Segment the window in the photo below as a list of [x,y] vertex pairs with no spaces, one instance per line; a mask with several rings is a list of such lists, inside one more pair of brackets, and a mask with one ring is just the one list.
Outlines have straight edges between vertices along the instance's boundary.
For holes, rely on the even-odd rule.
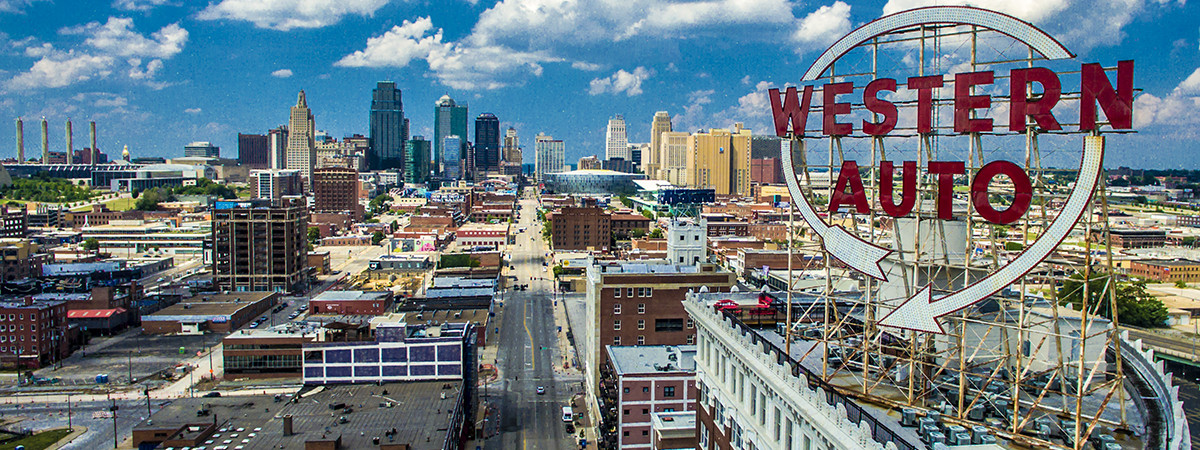
[[615,315],[619,315],[621,314],[621,310],[622,308],[620,303],[618,303],[613,305],[613,314]]
[[645,303],[639,303],[638,306],[638,314],[645,314],[646,312],[646,307]]
[[646,436],[648,435],[648,431],[647,430],[643,430],[642,432],[642,436]]
[[649,393],[649,387],[643,387],[643,393]]
[[668,413],[677,411],[676,410],[676,409],[671,407],[667,407],[663,409],[663,412],[668,412]]
[[663,388],[663,396],[666,397],[675,397],[675,387],[673,386],[667,386]]
[[643,319],[639,319],[637,322],[637,329],[640,330],[644,330],[645,328],[645,320]]
[[637,288],[636,287],[637,297],[644,297],[645,295],[645,288],[639,288],[641,287]]
[[619,320],[614,320],[613,323],[613,330],[616,331],[621,331],[621,321]]
[[645,345],[645,339],[644,335],[641,335],[637,336],[637,345]]
[[620,336],[615,336],[613,339],[613,345],[621,345],[621,340]]
[[642,413],[643,415],[647,415],[649,414],[649,410],[648,408],[644,408]]
[[627,296],[628,297],[633,298],[634,296],[634,288],[627,288],[626,292]]
[[680,235],[679,238],[680,241],[684,241],[685,240],[685,236],[684,235]]
[[684,319],[655,319],[655,332],[666,332],[683,331]]
[[647,287],[646,290],[646,297],[652,297],[653,295],[653,288]]
[[629,437],[629,431],[624,431],[623,434],[624,437]]
[[694,239],[695,241],[699,241],[700,236],[699,235],[699,234],[695,235],[694,234]]
[[628,409],[624,409],[623,411],[623,415],[628,415],[630,414],[630,410]]
[[689,329],[693,329],[694,327],[694,321],[692,318],[688,318],[686,322],[686,328]]
[[686,340],[686,345],[694,345],[695,343],[695,336],[693,335],[689,335]]
[[630,388],[626,387],[624,388],[623,389],[623,393],[630,393]]
[[622,290],[621,288],[617,288],[615,289],[614,290],[614,298],[620,298],[621,296]]

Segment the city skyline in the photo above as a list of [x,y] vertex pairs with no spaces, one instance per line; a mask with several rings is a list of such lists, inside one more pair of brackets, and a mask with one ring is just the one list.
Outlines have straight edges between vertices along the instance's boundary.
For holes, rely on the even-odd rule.
[[[77,122],[97,120],[100,150],[114,156],[127,144],[134,156],[179,156],[187,142],[208,141],[221,148],[225,157],[235,157],[238,133],[258,134],[287,122],[283,110],[293,104],[295,92],[305,89],[320,129],[335,137],[368,133],[369,92],[382,80],[395,80],[412,107],[412,135],[434,136],[430,105],[445,94],[498,116],[504,129],[511,126],[528,137],[544,132],[568,143],[568,161],[588,154],[604,155],[604,123],[617,113],[627,118],[629,142],[650,142],[650,123],[656,111],[668,110],[677,131],[730,127],[740,120],[756,135],[767,134],[766,89],[799,82],[800,74],[829,42],[862,23],[891,12],[926,3],[904,0],[853,5],[841,2],[798,5],[781,0],[759,0],[749,4],[707,0],[689,8],[655,1],[638,7],[567,2],[542,11],[521,7],[532,0],[435,5],[399,2],[298,0],[252,11],[239,1],[227,0],[206,5],[176,5],[158,1],[121,1],[100,6],[34,1],[0,2],[0,44],[0,115],[25,118],[27,138],[36,138],[36,122],[44,115],[54,127],[69,117]],[[987,5],[1044,27],[1084,61],[1110,65],[1139,55],[1135,84],[1144,90],[1135,108],[1137,135],[1114,138],[1107,167],[1199,168],[1200,161],[1182,156],[1199,149],[1196,118],[1183,112],[1200,94],[1200,29],[1186,19],[1200,14],[1196,4],[1135,2],[1097,7],[1059,2],[1012,2]],[[16,157],[12,122],[0,132],[0,157]],[[1160,152],[1138,152],[1149,141],[1170,143]],[[52,132],[51,149],[63,147],[59,132]],[[1091,21],[1099,29],[1075,29],[1071,24]],[[301,3],[316,5],[310,15],[295,7]],[[526,147],[524,159],[533,160],[532,148]],[[554,22],[552,17],[578,17]]]

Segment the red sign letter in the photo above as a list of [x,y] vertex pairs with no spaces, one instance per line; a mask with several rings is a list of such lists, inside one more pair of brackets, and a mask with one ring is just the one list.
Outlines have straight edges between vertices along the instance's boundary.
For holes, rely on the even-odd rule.
[[955,77],[954,127],[955,131],[960,133],[977,132],[989,132],[993,130],[992,119],[970,119],[971,113],[974,109],[990,107],[991,103],[989,95],[970,95],[973,86],[993,83],[994,75],[992,71],[957,73]]
[[1087,131],[1096,129],[1096,105],[1097,99],[1109,123],[1115,129],[1132,129],[1133,60],[1118,62],[1117,75],[1117,88],[1114,90],[1104,70],[1100,64],[1086,64],[1082,65],[1081,79],[1080,130]]
[[[990,222],[1003,225],[1015,222],[1028,211],[1032,198],[1032,189],[1031,182],[1027,174],[1018,166],[1012,162],[997,160],[984,165],[977,173],[975,178],[972,182],[971,191],[974,206],[982,218]],[[1014,187],[1013,201],[1009,207],[1002,212],[997,212],[991,205],[988,191],[988,187],[992,179],[1001,174],[1008,176],[1012,182]]]
[[893,195],[893,173],[894,169],[893,162],[884,160],[880,165],[880,202],[885,213],[893,217],[901,217],[910,213],[914,207],[916,196],[916,161],[903,161],[902,186],[903,191],[900,205],[895,205]]
[[932,89],[942,87],[943,85],[943,79],[939,74],[934,76],[910,77],[907,81],[907,87],[912,90],[916,90],[918,94],[917,121],[917,129],[919,133],[928,133],[932,132],[931,118],[932,112]]
[[953,200],[954,174],[965,174],[965,164],[960,161],[930,161],[928,167],[929,172],[938,175],[937,202],[937,212],[939,219],[949,220],[954,218],[953,211]]
[[[1048,68],[1039,68],[1017,69],[1010,72],[1010,116],[1009,127],[1010,131],[1024,131],[1026,124],[1026,116],[1032,116],[1039,127],[1045,130],[1060,130],[1061,126],[1053,115],[1052,110],[1061,97],[1061,84],[1057,74]],[[1029,82],[1039,83],[1043,88],[1043,93],[1041,97],[1031,101],[1027,91]]]
[[894,79],[883,78],[871,81],[865,88],[863,96],[864,103],[867,109],[874,113],[882,115],[882,123],[870,123],[863,119],[862,126],[864,133],[875,136],[885,135],[894,129],[897,121],[897,107],[889,101],[878,98],[878,91],[885,91],[895,92],[897,85]]
[[823,103],[822,107],[823,115],[823,133],[826,135],[837,135],[841,136],[848,135],[852,132],[852,125],[847,123],[837,123],[837,115],[842,114],[849,114],[851,111],[851,104],[844,102],[840,103],[836,101],[836,96],[840,94],[845,94],[853,92],[853,83],[849,82],[843,82],[841,83],[832,83],[828,84],[823,87]]
[[[829,212],[836,212],[842,204],[853,204],[857,213],[861,214],[865,214],[869,213],[869,208],[862,181],[860,176],[858,167],[856,161],[844,161],[841,168],[837,182],[829,203]],[[851,188],[851,193],[846,193],[847,185]]]
[[812,86],[805,86],[802,102],[798,99],[795,86],[786,88],[785,95],[781,106],[780,97],[778,89],[770,89],[768,95],[770,99],[777,136],[785,138],[788,134],[788,121],[792,122],[792,130],[795,136],[800,136],[804,135],[813,90]]

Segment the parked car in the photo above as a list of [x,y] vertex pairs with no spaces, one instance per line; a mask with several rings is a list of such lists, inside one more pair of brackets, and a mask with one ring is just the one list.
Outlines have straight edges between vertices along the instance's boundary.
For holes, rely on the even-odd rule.
[[538,395],[544,395],[546,390],[544,386],[537,386],[536,391]]
[[221,397],[221,393],[216,391],[206,393],[202,397],[211,398]]

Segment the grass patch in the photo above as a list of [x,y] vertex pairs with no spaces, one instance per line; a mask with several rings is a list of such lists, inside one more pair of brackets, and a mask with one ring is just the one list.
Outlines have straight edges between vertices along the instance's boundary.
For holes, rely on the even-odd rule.
[[0,450],[9,450],[14,449],[19,445],[24,445],[26,450],[42,450],[51,446],[71,433],[68,429],[63,428],[37,433],[31,436],[7,443],[0,446]]

